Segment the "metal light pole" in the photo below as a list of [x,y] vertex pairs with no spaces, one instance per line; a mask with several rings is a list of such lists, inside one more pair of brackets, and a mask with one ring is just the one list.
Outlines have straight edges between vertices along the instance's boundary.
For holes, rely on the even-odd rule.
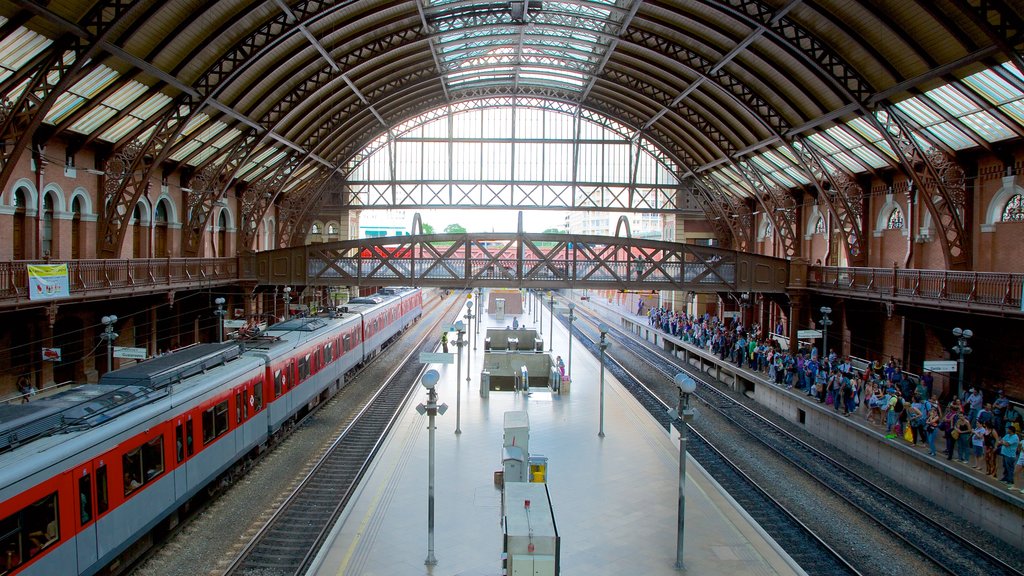
[[680,570],[684,569],[683,561],[684,553],[685,498],[686,451],[687,435],[689,424],[693,417],[694,413],[689,404],[691,394],[696,390],[696,383],[691,377],[682,372],[675,374],[674,381],[678,389],[679,397],[677,410],[669,410],[669,415],[671,419],[681,418],[679,465],[677,541],[675,569]]
[[435,433],[435,415],[443,415],[447,409],[447,404],[437,405],[437,392],[435,387],[439,379],[439,373],[432,369],[425,372],[421,378],[421,383],[428,391],[427,403],[417,405],[416,410],[421,415],[427,414],[429,418],[428,428],[429,432],[428,481],[428,552],[425,565],[432,566],[437,564],[434,552],[434,489]]
[[[457,369],[456,385],[457,397],[457,411],[456,434],[461,434],[460,424],[461,406],[461,390],[460,386],[461,378],[461,369],[462,349],[467,343],[463,338],[465,327],[462,321],[458,321],[453,325],[457,333],[457,339],[456,343],[457,351],[457,359],[456,363]],[[467,364],[467,372],[468,370],[468,362]]]
[[553,330],[554,308],[554,295],[553,291],[549,291],[550,303],[550,314],[549,343],[549,352],[553,352]]
[[[473,301],[468,301],[466,305],[467,312],[465,316],[467,319],[467,326],[472,326],[474,317],[473,310]],[[471,380],[471,368],[470,366],[471,358],[467,347],[466,360],[467,378],[466,377],[467,388],[468,390]],[[472,335],[468,338],[472,341]],[[467,346],[469,343],[467,340]]]
[[536,323],[537,321],[539,334],[543,335],[543,294],[539,292],[536,295],[537,301],[535,304],[535,317],[534,319]]
[[831,307],[824,306],[819,309],[822,314],[821,325],[822,323],[823,346],[823,353],[821,359],[822,363],[827,359],[829,354],[827,346],[827,338],[828,328],[833,322],[828,318],[832,311]]
[[479,339],[479,323],[484,311],[482,299],[482,288],[477,288],[477,308],[475,328],[473,343],[473,350],[476,351]]
[[599,426],[599,437],[604,437],[604,409],[605,387],[605,352],[611,343],[606,338],[609,327],[603,323],[599,325],[600,337],[599,345],[600,353],[600,403]]
[[[572,357],[572,329],[574,318],[575,318],[574,314],[575,302],[569,302],[568,305],[569,312],[568,313],[568,325],[569,329],[568,344],[568,357],[567,374],[566,376],[571,385]],[[559,386],[559,391],[561,391],[561,382]]]
[[108,316],[103,316],[101,320],[105,327],[104,332],[100,335],[101,339],[106,341],[107,345],[107,372],[112,372],[112,363],[113,343],[119,336],[114,330],[114,324],[119,318],[115,315],[110,315]]
[[964,376],[965,360],[966,355],[972,353],[972,348],[967,345],[969,339],[974,335],[971,329],[961,329],[957,327],[952,331],[957,340],[957,344],[951,349],[959,355],[958,364],[958,385],[957,398],[962,397]]
[[292,288],[286,285],[283,289],[283,299],[285,306],[285,318],[290,320],[290,303],[291,299],[290,295]]
[[226,301],[224,297],[217,297],[214,302],[217,306],[217,310],[213,312],[218,318],[218,342],[223,342],[223,319],[226,311],[223,307]]

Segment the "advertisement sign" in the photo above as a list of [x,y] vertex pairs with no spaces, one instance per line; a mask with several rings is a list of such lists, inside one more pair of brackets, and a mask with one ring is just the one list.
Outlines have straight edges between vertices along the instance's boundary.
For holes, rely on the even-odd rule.
[[39,265],[27,264],[29,297],[30,300],[42,300],[66,297],[70,296],[68,270],[67,264],[51,265]]
[[52,362],[62,362],[61,348],[42,348],[42,360]]

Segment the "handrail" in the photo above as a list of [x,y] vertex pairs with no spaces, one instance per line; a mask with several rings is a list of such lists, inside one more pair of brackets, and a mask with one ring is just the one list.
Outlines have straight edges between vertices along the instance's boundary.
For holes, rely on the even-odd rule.
[[997,308],[1003,311],[1024,311],[1022,307],[1022,291],[1024,287],[1024,274],[1009,273],[885,268],[856,268],[821,266],[810,266],[808,270],[808,288],[832,292],[845,292],[888,299],[904,298],[954,304],[958,306],[975,308],[980,307]]

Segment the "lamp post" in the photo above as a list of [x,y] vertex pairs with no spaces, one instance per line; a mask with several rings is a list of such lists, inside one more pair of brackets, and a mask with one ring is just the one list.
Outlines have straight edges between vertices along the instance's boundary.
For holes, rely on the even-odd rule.
[[[568,326],[569,330],[568,341],[568,357],[567,374],[566,376],[571,385],[572,359],[572,339],[573,341],[572,332],[573,322],[575,318],[574,314],[575,302],[569,302],[568,305],[569,312],[568,313]],[[559,391],[561,391],[561,383],[559,383]]]
[[223,342],[223,319],[226,311],[223,307],[226,301],[224,297],[217,297],[214,301],[218,308],[213,312],[218,318],[218,342]]
[[[473,302],[469,300],[466,304],[467,311],[465,317],[467,320],[467,326],[472,327],[474,318],[473,309]],[[468,390],[471,380],[471,371],[470,364],[471,360],[468,349],[469,342],[467,340],[467,352],[466,356],[467,362],[466,366],[467,372],[467,376],[466,381]],[[472,340],[471,331],[468,339]]]
[[534,321],[537,322],[539,334],[543,335],[543,294],[538,291],[536,295],[537,301],[534,303],[535,313]]
[[[462,349],[467,343],[463,338],[465,326],[461,320],[454,323],[454,327],[457,332],[457,339],[456,343],[457,353],[457,359],[456,363],[457,369],[456,383],[457,399],[457,411],[456,434],[461,434],[460,424],[461,406],[461,390],[460,386],[461,378],[461,369]],[[467,372],[468,370],[468,362],[467,364]]]
[[822,314],[821,320],[823,340],[823,351],[821,361],[825,361],[828,357],[827,338],[828,328],[832,323],[828,315],[832,313],[832,308],[824,306],[819,309]]
[[549,291],[550,303],[550,315],[549,338],[549,352],[553,352],[553,330],[554,308],[554,295],[553,291]]
[[479,323],[484,311],[482,299],[482,288],[477,287],[477,308],[475,328],[473,344],[473,350],[476,351],[479,339]]
[[671,419],[681,418],[679,464],[677,541],[675,569],[683,570],[684,544],[685,507],[685,484],[687,431],[694,414],[689,404],[691,394],[696,390],[696,382],[687,374],[680,372],[675,375],[674,380],[677,387],[679,396],[677,409],[669,410],[669,415]]
[[603,323],[599,325],[600,337],[599,345],[600,355],[600,402],[599,425],[599,437],[604,437],[604,409],[605,387],[605,354],[607,349],[611,343],[607,339],[608,326]]
[[115,315],[110,315],[108,316],[103,316],[101,320],[102,324],[105,326],[104,331],[100,336],[102,340],[106,341],[107,345],[107,372],[112,372],[112,363],[113,343],[119,336],[114,330],[114,324],[119,318]]
[[290,318],[290,303],[291,299],[290,295],[292,288],[286,285],[283,289],[283,299],[285,306],[285,318],[288,319]]
[[961,329],[957,327],[952,331],[957,340],[957,344],[951,349],[959,355],[958,364],[958,385],[957,398],[962,397],[964,376],[965,360],[966,355],[972,353],[972,348],[968,346],[968,340],[974,335],[971,329]]
[[421,378],[421,383],[427,390],[428,394],[427,403],[417,405],[416,410],[421,415],[427,414],[429,418],[428,427],[429,434],[428,463],[428,552],[425,565],[432,566],[437,564],[434,552],[434,483],[435,439],[435,415],[443,415],[447,409],[447,404],[437,404],[437,392],[435,387],[439,379],[439,373],[432,369],[425,372]]

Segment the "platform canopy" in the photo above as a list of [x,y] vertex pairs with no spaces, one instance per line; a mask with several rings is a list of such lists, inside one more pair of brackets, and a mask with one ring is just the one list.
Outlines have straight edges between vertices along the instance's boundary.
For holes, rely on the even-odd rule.
[[27,0],[0,4],[0,89],[6,99],[0,184],[7,188],[20,159],[47,137],[70,141],[67,156],[47,160],[67,166],[84,146],[104,151],[100,164],[72,167],[105,176],[106,212],[100,216],[102,253],[112,253],[145,183],[178,170],[190,197],[183,252],[193,252],[213,207],[232,186],[242,198],[241,235],[247,241],[271,202],[280,202],[283,237],[297,239],[324,194],[340,190],[369,147],[402,135],[409,121],[435,111],[446,114],[484,100],[496,105],[547,107],[594,119],[653,144],[676,169],[681,194],[692,195],[714,223],[720,237],[741,248],[750,237],[753,213],[767,214],[788,256],[799,238],[791,190],[816,192],[842,227],[854,265],[862,252],[858,175],[901,169],[918,187],[933,189],[924,199],[937,222],[952,267],[969,257],[963,228],[961,184],[949,174],[949,156],[969,148],[987,149],[1024,134],[1021,49],[1024,44],[1024,10],[1019,2],[959,0],[697,0],[685,2],[507,0],[325,1],[66,0],[58,3]]

